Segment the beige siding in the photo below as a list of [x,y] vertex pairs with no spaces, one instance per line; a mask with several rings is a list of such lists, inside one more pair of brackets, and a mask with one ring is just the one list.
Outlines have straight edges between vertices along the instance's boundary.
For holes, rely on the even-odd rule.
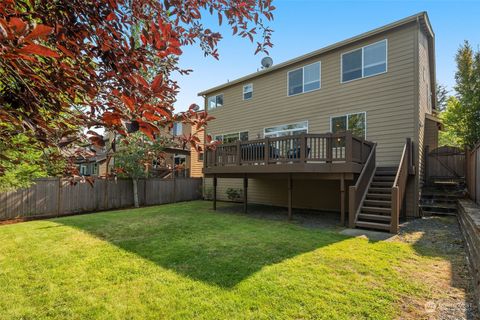
[[[190,173],[191,177],[203,177],[203,171],[202,173],[203,165],[203,160],[199,160],[199,154],[200,154],[195,148],[191,147],[190,149],[191,153],[190,160]],[[193,134],[197,136],[200,140],[202,145],[204,142],[204,131],[197,132],[194,127],[192,130]]]
[[[310,133],[322,133],[330,131],[330,117],[348,113],[367,112],[367,139],[378,143],[377,159],[380,165],[398,165],[400,154],[406,137],[413,137],[415,130],[413,118],[415,98],[414,79],[414,46],[416,26],[413,24],[393,32],[332,52],[307,60],[287,69],[280,69],[249,81],[226,88],[222,91],[213,94],[224,93],[224,106],[209,113],[217,119],[209,124],[209,134],[213,135],[248,130],[250,139],[263,136],[263,129],[270,126],[308,120]],[[340,54],[364,45],[388,38],[388,73],[340,84]],[[291,97],[287,97],[287,71],[321,60],[321,89]],[[254,87],[253,100],[242,101],[242,85],[252,82]]]
[[[272,126],[308,120],[309,133],[322,133],[330,131],[330,117],[349,113],[366,112],[367,126],[367,139],[377,143],[377,162],[379,166],[398,166],[406,137],[410,137],[417,143],[419,139],[419,129],[418,120],[420,116],[418,109],[419,92],[418,87],[418,24],[412,23],[348,46],[313,57],[286,68],[282,68],[221,90],[210,95],[223,93],[224,97],[224,106],[209,112],[216,119],[209,124],[208,134],[215,135],[243,131],[249,131],[249,139],[263,137],[263,128]],[[382,74],[341,84],[341,53],[346,52],[384,39],[388,39],[388,71]],[[321,89],[291,97],[287,96],[287,71],[318,61],[321,61]],[[297,204],[303,207],[313,206],[322,209],[338,209],[339,188],[328,184],[337,182],[316,181],[314,185],[301,183],[297,184],[298,192],[305,194],[312,192],[312,199]],[[286,182],[252,182],[249,189],[249,201],[261,203],[285,205]],[[416,215],[416,199],[414,195],[418,192],[418,181],[409,182],[407,215]],[[219,194],[220,198],[229,185],[242,188],[242,180],[225,180],[219,179]],[[245,102],[242,98],[242,86],[248,83],[253,83],[253,99]],[[206,181],[207,187],[212,184]]]
[[[326,211],[340,211],[340,186],[339,181],[331,180],[293,180],[292,204],[294,208],[309,209],[314,209]],[[249,202],[261,204],[281,206],[287,206],[287,196],[288,192],[286,179],[249,179],[248,192],[248,196]],[[229,187],[236,189],[243,193],[243,179],[218,179],[217,192],[217,200],[229,201],[226,191]],[[206,178],[204,187],[207,194],[211,194],[213,186],[212,178]],[[349,184],[345,184],[347,189]]]
[[[425,133],[427,122],[424,114],[431,114],[432,112],[431,90],[432,86],[429,65],[429,45],[427,36],[423,31],[419,30],[418,33],[418,106],[419,104],[418,113],[418,132],[417,139],[418,149],[416,163],[418,173],[415,178],[415,183],[419,187],[423,176],[424,163]],[[414,195],[414,200],[415,216],[418,215],[418,210],[417,205],[421,188],[417,188]]]
[[438,142],[439,132],[438,123],[432,120],[428,119],[427,118],[425,122],[424,139],[424,146],[428,146],[430,151],[438,147]]

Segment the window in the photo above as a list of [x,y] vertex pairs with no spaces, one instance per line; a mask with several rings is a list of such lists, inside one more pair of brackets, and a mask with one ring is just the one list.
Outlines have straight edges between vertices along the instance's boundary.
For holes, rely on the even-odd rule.
[[288,95],[290,96],[319,89],[320,87],[320,62],[317,62],[289,72],[288,73]]
[[383,73],[387,71],[387,40],[382,40],[382,41],[342,54],[341,58],[342,72],[342,82],[346,82],[357,79],[371,76]]
[[81,164],[79,170],[80,175],[85,176],[83,175],[87,175],[87,166],[83,164]]
[[223,94],[219,94],[219,95],[208,97],[207,102],[207,106],[209,110],[224,106],[223,105]]
[[215,136],[215,140],[219,141],[225,144],[235,142],[239,140],[242,141],[247,141],[248,139],[248,132],[235,132],[237,133],[233,133],[218,135]]
[[172,130],[171,134],[175,136],[179,136],[183,134],[183,127],[181,122],[176,122],[174,123],[173,124]]
[[248,84],[243,86],[243,100],[250,100],[253,96],[253,84]]
[[353,135],[355,135],[359,137],[366,138],[366,112],[361,112],[363,113],[349,114],[343,116],[331,117],[331,131],[334,133],[338,133],[347,131],[351,131]]
[[299,134],[304,133],[308,133],[308,122],[306,121],[302,121],[304,122],[300,122],[291,124],[287,124],[273,127],[265,128],[264,131],[264,137],[278,137]]
[[201,151],[198,155],[197,161],[198,160],[200,162],[204,160],[204,153],[202,152]]

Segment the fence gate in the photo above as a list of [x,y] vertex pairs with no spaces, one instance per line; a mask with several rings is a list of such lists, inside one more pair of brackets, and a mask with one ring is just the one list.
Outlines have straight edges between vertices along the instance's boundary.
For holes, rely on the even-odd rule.
[[427,185],[437,181],[461,180],[465,179],[465,151],[457,147],[443,146],[430,151],[426,150],[425,173]]

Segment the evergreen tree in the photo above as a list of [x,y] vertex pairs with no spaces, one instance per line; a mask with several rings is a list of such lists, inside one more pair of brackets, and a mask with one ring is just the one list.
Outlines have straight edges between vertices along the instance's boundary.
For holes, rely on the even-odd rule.
[[459,105],[455,107],[456,112],[461,113],[457,116],[462,119],[463,129],[455,133],[459,138],[461,144],[472,148],[480,139],[480,52],[475,53],[467,40],[459,49],[456,56],[457,67],[457,71],[455,75],[456,83],[455,88]]

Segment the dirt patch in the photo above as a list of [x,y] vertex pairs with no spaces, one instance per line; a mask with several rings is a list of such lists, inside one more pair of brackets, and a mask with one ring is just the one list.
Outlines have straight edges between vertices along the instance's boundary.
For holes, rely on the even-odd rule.
[[413,277],[425,284],[429,292],[428,297],[424,299],[415,299],[407,296],[402,302],[403,313],[399,319],[424,319],[457,320],[463,319],[474,320],[480,319],[474,303],[473,289],[463,238],[456,217],[427,217],[429,218],[417,219],[403,224],[396,240],[409,244],[422,256],[428,256],[433,258],[430,264],[408,261],[411,269],[408,273],[408,277]]

